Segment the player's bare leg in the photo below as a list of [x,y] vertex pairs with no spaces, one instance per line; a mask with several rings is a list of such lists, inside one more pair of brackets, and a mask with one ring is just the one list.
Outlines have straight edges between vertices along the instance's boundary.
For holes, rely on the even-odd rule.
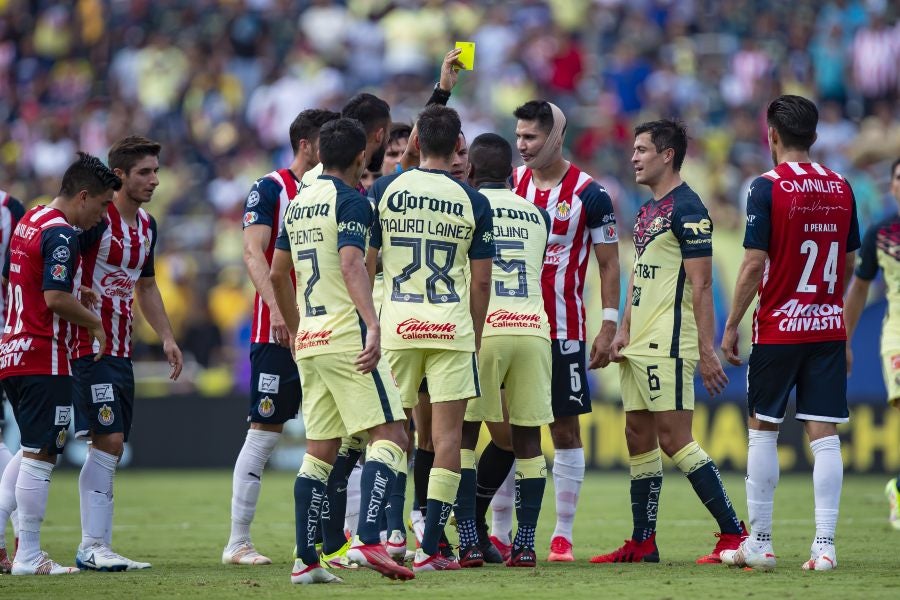
[[556,503],[556,525],[551,538],[551,547],[548,560],[569,562],[574,560],[572,549],[574,519],[585,471],[585,460],[578,415],[557,417],[550,425],[550,431],[555,451],[553,475]]
[[261,478],[265,466],[280,438],[284,425],[251,422],[245,441],[237,458],[233,474],[233,488],[231,510],[231,534],[222,558],[223,563],[253,565],[271,564],[271,560],[257,552],[251,541],[250,528],[255,512],[261,488]]
[[115,472],[124,449],[124,433],[92,433],[90,448],[79,477],[80,508],[81,512],[82,540],[76,555],[76,565],[82,569],[102,571],[116,571],[145,569],[151,567],[150,563],[133,561],[114,552],[111,547],[114,507],[114,497],[113,488]]

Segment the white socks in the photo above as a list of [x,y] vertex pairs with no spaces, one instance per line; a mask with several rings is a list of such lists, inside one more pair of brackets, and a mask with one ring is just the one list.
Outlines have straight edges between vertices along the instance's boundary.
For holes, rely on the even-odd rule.
[[553,537],[561,536],[572,543],[572,532],[577,503],[585,472],[585,461],[583,448],[556,450],[552,472],[555,489],[557,519]]
[[81,548],[85,549],[94,544],[111,544],[111,528],[113,509],[113,481],[118,460],[116,456],[99,450],[95,447],[91,447],[79,476],[79,486],[82,532]]
[[779,480],[780,473],[777,450],[778,431],[771,431],[748,429],[749,436],[746,487],[748,513],[751,531],[751,540],[758,543],[766,543],[771,542],[773,508],[775,489]]
[[27,562],[35,558],[40,551],[40,528],[45,514],[49,490],[50,480],[54,465],[50,463],[27,458],[22,458],[16,486],[16,498],[19,516],[19,547],[16,557],[17,562]]
[[345,530],[350,531],[352,536],[358,532],[358,525],[361,496],[360,482],[362,470],[358,460],[352,470],[348,479],[347,494],[347,500],[345,516]]
[[515,497],[515,469],[511,468],[506,478],[503,483],[497,490],[490,504],[492,515],[491,535],[497,538],[506,545],[510,545],[512,542],[511,538],[512,530],[514,501]]
[[810,443],[814,459],[813,477],[815,500],[816,544],[823,543],[833,543],[838,515],[843,476],[843,466],[840,445],[840,438],[836,435],[832,435],[814,441]]
[[[14,456],[13,454],[1,472],[2,476],[0,479],[0,533],[5,532],[6,521],[11,519],[13,526],[15,536],[18,531],[18,526],[16,510],[16,482],[19,474],[22,457],[22,452],[20,449]],[[0,534],[0,548],[5,548],[5,536]]]
[[254,429],[248,429],[245,441],[236,461],[233,476],[233,489],[231,513],[232,527],[228,545],[231,546],[239,542],[250,540],[250,525],[254,517],[261,486],[261,478],[264,468],[280,437],[281,433]]

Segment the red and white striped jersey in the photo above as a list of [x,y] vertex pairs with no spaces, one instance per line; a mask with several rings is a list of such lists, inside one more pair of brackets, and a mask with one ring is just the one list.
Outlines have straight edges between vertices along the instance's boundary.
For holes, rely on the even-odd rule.
[[9,245],[9,290],[10,298],[3,335],[0,339],[0,379],[13,376],[36,375],[53,375],[66,376],[71,374],[67,344],[69,323],[48,308],[44,296],[45,291],[72,292],[79,258],[77,230],[69,224],[61,211],[53,207],[39,206],[25,213],[16,227]]
[[[21,203],[4,191],[0,189],[0,261],[5,261],[10,240],[17,224],[25,212]],[[6,313],[6,286],[0,286],[0,328],[4,324],[3,320]]]
[[586,271],[593,244],[618,243],[616,221],[612,200],[604,188],[594,181],[592,177],[572,164],[558,185],[548,190],[538,190],[533,182],[531,169],[524,166],[519,167],[512,173],[515,193],[547,211],[551,219],[551,228],[541,278],[545,309],[550,323],[552,339],[586,340],[585,309],[583,298]]
[[[106,347],[103,353],[111,356],[127,358],[131,356],[133,345],[132,339],[134,290],[139,278],[154,276],[154,253],[157,234],[155,220],[143,209],[138,209],[136,227],[127,223],[112,202],[103,220],[99,225],[83,233],[79,238],[82,254],[82,260],[78,278],[79,285],[90,288],[100,296],[99,306],[94,308],[94,312],[101,318],[106,336]],[[96,354],[100,350],[97,341],[91,341],[87,330],[81,327],[75,327],[75,346],[71,357],[75,359]]]
[[[290,169],[279,169],[266,175],[255,182],[246,200],[243,218],[243,228],[258,225],[268,226],[271,230],[265,253],[267,264],[271,265],[276,239],[280,231],[287,204],[292,201],[299,191],[299,181]],[[254,310],[251,334],[251,343],[275,343],[271,327],[270,310],[257,292],[254,302]],[[296,281],[292,270],[291,275],[292,282]]]

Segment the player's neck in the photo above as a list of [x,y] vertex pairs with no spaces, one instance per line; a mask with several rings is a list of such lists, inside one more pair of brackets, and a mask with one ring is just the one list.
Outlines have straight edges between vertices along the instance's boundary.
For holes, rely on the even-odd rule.
[[124,195],[126,194],[116,193],[113,198],[113,203],[123,220],[131,226],[136,226],[137,222],[137,214],[141,204]]
[[807,163],[812,162],[808,151],[789,149],[784,149],[777,157],[780,164],[788,162],[801,163]]
[[352,172],[345,172],[334,169],[324,169],[322,173],[324,175],[334,177],[340,180],[351,188],[356,188],[359,183],[359,179],[354,179]]
[[304,158],[297,155],[289,167],[289,169],[293,174],[295,178],[299,181],[307,171],[314,167],[315,165],[310,163]]
[[452,158],[445,158],[430,156],[422,158],[419,165],[421,169],[449,171],[451,170],[452,162]]
[[549,165],[539,169],[532,169],[532,180],[536,188],[540,190],[546,190],[551,189],[560,184],[570,167],[570,162],[561,157]]
[[73,221],[74,215],[74,211],[70,202],[68,202],[64,197],[56,196],[47,206],[61,211],[64,215],[67,222],[73,225],[76,223]]
[[653,184],[648,185],[655,201],[661,200],[664,197],[677,187],[683,183],[679,172],[669,171],[660,178],[661,179]]

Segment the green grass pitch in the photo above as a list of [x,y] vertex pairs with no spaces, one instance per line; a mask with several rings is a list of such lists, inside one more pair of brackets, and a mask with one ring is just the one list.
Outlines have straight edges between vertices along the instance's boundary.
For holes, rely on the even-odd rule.
[[[589,475],[583,488],[575,530],[576,564],[540,564],[535,570],[495,566],[449,573],[428,573],[408,583],[391,582],[370,571],[346,572],[343,586],[291,586],[289,578],[293,531],[292,473],[266,473],[253,533],[257,548],[276,562],[268,567],[221,566],[219,556],[228,536],[231,474],[224,471],[193,472],[123,472],[117,476],[114,548],[131,558],[153,562],[152,570],[129,573],[88,573],[50,578],[0,576],[0,599],[108,597],[113,598],[380,598],[498,598],[511,599],[634,598],[651,599],[704,598],[900,598],[900,533],[889,529],[883,492],[885,476],[848,476],[845,480],[837,544],[839,568],[834,572],[814,573],[800,571],[814,531],[811,475],[783,475],[776,496],[774,543],[779,562],[775,573],[744,572],[717,565],[695,566],[693,559],[713,548],[715,524],[697,500],[684,477],[668,470],[662,492],[658,538],[662,562],[656,565],[590,565],[589,556],[614,549],[631,533],[627,475],[623,473]],[[55,473],[42,538],[44,548],[58,561],[71,565],[80,536],[76,471]],[[553,523],[552,486],[548,485],[539,531],[539,557],[544,558]],[[740,517],[746,516],[744,481],[739,475],[726,475],[725,480]]]

